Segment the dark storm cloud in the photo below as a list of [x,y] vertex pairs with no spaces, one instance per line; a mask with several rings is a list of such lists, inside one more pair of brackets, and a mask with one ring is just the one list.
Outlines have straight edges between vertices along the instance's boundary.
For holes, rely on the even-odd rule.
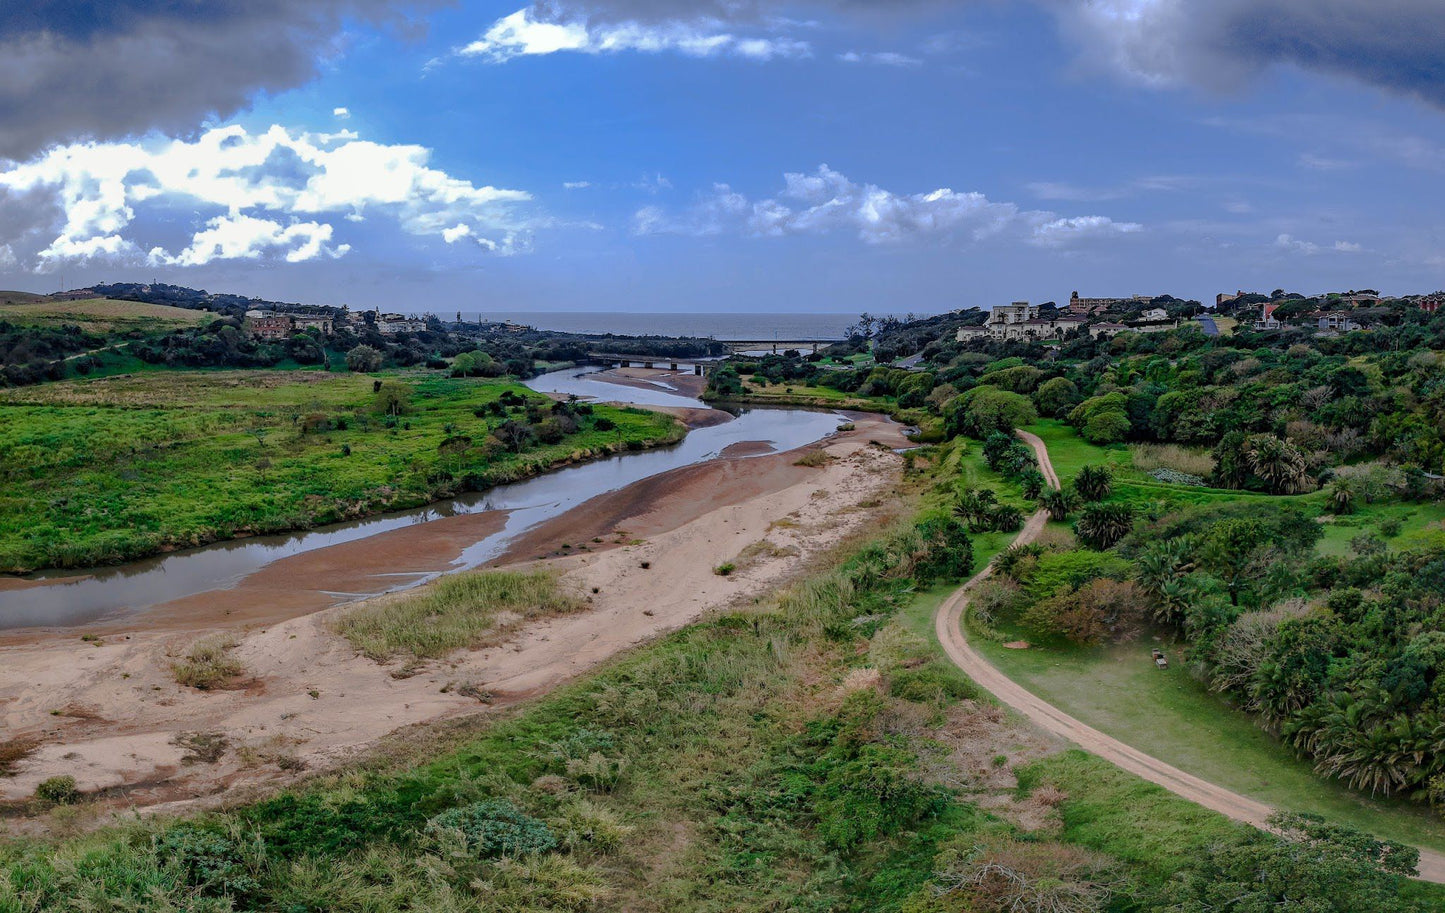
[[[1351,78],[1445,107],[1445,0],[1013,0],[1045,7],[1058,14],[1067,34],[1075,38],[1081,58],[1156,84],[1181,83],[1218,87],[1245,84],[1269,65],[1283,63]],[[535,5],[539,15],[580,14],[594,21],[658,21],[709,18],[737,21],[762,21],[779,16],[800,19],[840,12],[870,17],[913,18],[943,10],[986,5],[990,0],[577,0],[540,0]]]
[[257,93],[281,91],[307,81],[345,21],[400,23],[407,11],[437,5],[437,0],[48,0],[0,3],[0,157],[23,158],[51,144],[82,138],[111,138],[156,129],[174,133],[192,130],[207,115],[226,116],[244,107]]

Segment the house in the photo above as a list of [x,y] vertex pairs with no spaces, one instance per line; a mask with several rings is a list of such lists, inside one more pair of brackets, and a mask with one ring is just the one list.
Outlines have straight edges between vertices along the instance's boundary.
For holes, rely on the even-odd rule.
[[1026,301],[1017,301],[1007,306],[997,306],[992,309],[989,320],[990,325],[1021,323],[1028,320],[1037,319],[1039,315],[1039,307]]
[[1233,294],[1223,293],[1216,294],[1216,309],[1227,303],[1237,300],[1247,294],[1241,290]]
[[1129,330],[1128,326],[1122,324],[1109,322],[1102,322],[1089,325],[1088,329],[1090,336],[1097,339],[1101,336],[1106,336],[1111,337],[1116,335],[1121,332]]
[[294,327],[293,318],[288,315],[252,310],[245,313],[245,324],[248,331],[257,338],[265,340],[283,340],[291,337]]
[[1348,332],[1361,329],[1362,325],[1347,313],[1335,311],[1322,314],[1317,318],[1318,330],[1327,332]]
[[1261,304],[1261,318],[1254,323],[1254,328],[1258,330],[1276,330],[1281,328],[1282,324],[1273,316],[1275,311],[1279,306],[1278,304],[1270,303]]
[[989,330],[986,326],[979,325],[975,326],[963,326],[958,329],[956,335],[956,340],[960,342],[964,342],[989,336]]
[[376,319],[376,328],[382,335],[393,335],[423,332],[426,328],[425,321],[419,319],[398,314],[379,314]]
[[1086,322],[1083,317],[1069,315],[1047,318],[1039,317],[1039,307],[1025,302],[1015,302],[1011,305],[994,307],[991,311],[988,322],[981,326],[961,326],[956,333],[956,339],[961,342],[986,337],[1010,340],[1032,340],[1061,339],[1068,333],[1083,326]]
[[331,335],[333,331],[333,321],[331,317],[319,315],[294,315],[292,319],[296,330],[318,329],[323,335]]
[[1445,302],[1445,292],[1438,292],[1431,295],[1424,296],[1416,300],[1415,305],[1422,311],[1426,313],[1436,313]]
[[1144,310],[1140,318],[1146,322],[1160,322],[1168,319],[1168,312],[1163,308],[1156,307]]
[[1151,297],[1139,295],[1126,298],[1081,298],[1075,290],[1071,295],[1068,309],[1071,314],[1083,316],[1090,316],[1107,311],[1113,307],[1122,305],[1133,306],[1151,301]]

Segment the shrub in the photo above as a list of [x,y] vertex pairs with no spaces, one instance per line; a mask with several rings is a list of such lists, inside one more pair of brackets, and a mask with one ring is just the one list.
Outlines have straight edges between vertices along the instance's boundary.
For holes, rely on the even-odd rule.
[[426,826],[427,833],[437,836],[442,831],[458,831],[465,840],[467,848],[481,858],[524,855],[548,852],[556,847],[557,841],[547,826],[541,821],[524,813],[511,802],[504,799],[491,799],[443,812],[429,820]]
[[182,825],[168,831],[154,841],[154,851],[159,863],[178,868],[187,885],[196,889],[204,896],[242,900],[260,891],[261,885],[253,874],[244,847],[230,835],[190,825]]
[[974,686],[955,671],[936,661],[929,661],[918,667],[898,670],[889,676],[889,692],[892,696],[918,703],[940,703],[946,701],[977,698],[978,692]]
[[173,675],[179,684],[203,690],[209,690],[222,687],[245,672],[245,667],[229,652],[238,646],[238,640],[231,634],[217,634],[194,643],[182,659],[172,664]]
[[736,567],[732,562],[725,562],[714,568],[714,573],[719,576],[729,576],[735,571]]
[[346,362],[348,370],[357,373],[370,373],[378,370],[382,367],[383,356],[380,351],[365,344],[354,347],[346,353]]
[[37,785],[35,796],[40,800],[56,804],[67,804],[78,798],[80,794],[75,777],[68,775],[59,775],[44,780]]
[[796,459],[793,464],[797,466],[817,468],[822,467],[831,462],[832,458],[825,450],[812,450]]

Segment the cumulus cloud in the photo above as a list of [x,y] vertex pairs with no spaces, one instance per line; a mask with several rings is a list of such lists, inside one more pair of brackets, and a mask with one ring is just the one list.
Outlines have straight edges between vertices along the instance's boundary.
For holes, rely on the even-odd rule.
[[333,116],[338,119],[345,120],[351,118],[351,111],[346,107],[339,106],[333,109]]
[[456,50],[457,56],[478,58],[493,63],[503,63],[519,57],[547,55],[562,52],[604,54],[628,51],[650,53],[673,52],[700,58],[728,56],[760,61],[811,56],[811,46],[805,41],[778,35],[745,36],[724,30],[720,20],[695,17],[657,24],[638,21],[595,23],[548,9],[524,8],[496,21],[480,38]]
[[689,209],[675,214],[656,206],[643,207],[634,215],[634,230],[639,234],[675,234],[706,237],[734,233],[757,237],[777,237],[849,232],[868,245],[894,244],[930,237],[966,237],[975,241],[1005,234],[1040,246],[1063,247],[1079,242],[1141,231],[1142,225],[1097,216],[1064,218],[1047,211],[1022,211],[1013,203],[991,201],[984,194],[942,188],[923,193],[899,194],[871,184],[859,184],[824,164],[814,173],[787,173],[783,190],[777,197],[754,201],[725,184],[716,185]]
[[335,230],[328,217],[359,221],[376,212],[392,219],[408,234],[438,237],[450,244],[466,238],[485,250],[508,254],[526,248],[528,231],[543,220],[516,211],[532,197],[523,191],[480,186],[429,166],[430,151],[422,146],[378,144],[347,135],[296,134],[278,125],[254,135],[238,125],[210,129],[195,139],[129,143],[83,143],[57,147],[23,164],[0,164],[0,211],[6,211],[0,243],[33,242],[29,265],[41,270],[66,261],[106,260],[138,261],[143,256],[136,235],[147,216],[176,216],[197,223],[188,245],[176,253],[152,247],[144,259],[159,265],[195,266],[219,259],[252,259],[275,256],[291,262],[344,255],[351,247],[334,242]]
[[189,130],[207,116],[224,117],[244,107],[258,91],[276,92],[304,83],[315,75],[320,57],[337,52],[336,37],[347,23],[404,23],[406,14],[436,5],[440,0],[210,0],[200,3],[165,0],[68,0],[62,3],[0,3],[0,157],[24,158],[54,143],[84,138],[104,139],[145,133],[153,129],[171,133]]

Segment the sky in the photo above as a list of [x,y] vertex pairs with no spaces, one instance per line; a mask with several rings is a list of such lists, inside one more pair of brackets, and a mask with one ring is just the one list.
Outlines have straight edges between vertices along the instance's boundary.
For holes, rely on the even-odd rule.
[[1438,0],[574,0],[455,0],[48,0],[0,7],[0,287],[45,292],[109,281],[162,282],[284,300],[420,311],[932,312],[1018,301],[1165,293],[1212,302],[1216,292],[1372,288],[1403,295],[1445,287],[1445,5]]

